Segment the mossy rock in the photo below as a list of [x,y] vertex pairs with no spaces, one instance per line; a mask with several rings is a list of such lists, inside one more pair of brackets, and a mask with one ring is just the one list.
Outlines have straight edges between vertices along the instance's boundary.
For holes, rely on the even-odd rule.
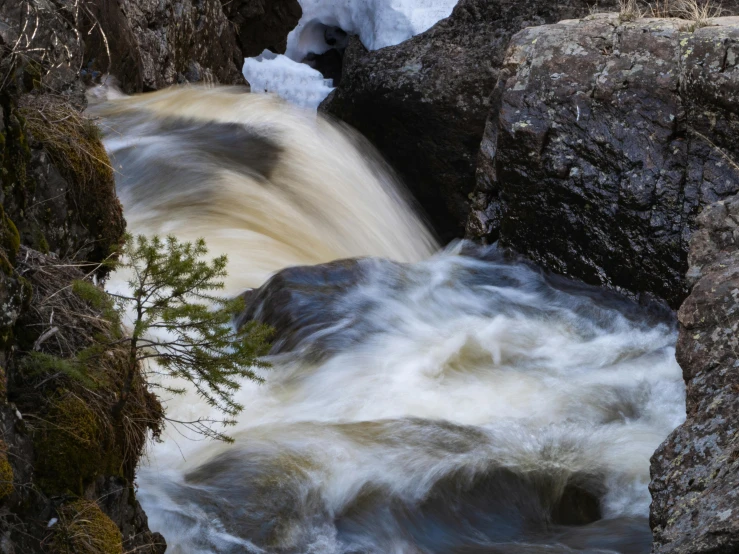
[[[121,242],[125,228],[122,210],[115,191],[114,172],[101,138],[101,133],[95,122],[82,114],[71,104],[53,98],[28,96],[20,110],[25,118],[24,124],[28,134],[47,151],[54,165],[69,185],[67,200],[69,208],[69,223],[78,222],[90,233],[90,237],[95,243],[95,248],[90,261],[101,261],[107,257],[111,248],[117,247]],[[53,238],[48,233],[46,237],[35,237],[38,250],[45,251],[54,249]],[[40,214],[41,220],[50,219],[48,215]]]
[[59,509],[59,520],[54,529],[54,535],[51,542],[51,553],[56,554],[123,554],[122,534],[116,525],[100,508],[95,502],[80,499],[73,502],[66,504]]
[[8,459],[7,452],[7,445],[2,441],[0,441],[0,500],[1,500],[12,494],[14,489],[13,482],[14,474],[13,469]]
[[0,248],[2,251],[0,257],[0,269],[8,275],[12,274],[16,256],[20,247],[20,235],[17,228],[13,222],[6,214],[2,206],[0,206]]
[[62,397],[54,401],[51,408],[44,418],[45,422],[34,435],[34,444],[36,463],[36,474],[42,489],[50,493],[62,493],[68,490],[80,495],[86,486],[105,470],[105,452],[102,434],[102,427],[95,412],[82,399],[70,393],[65,393]]
[[0,142],[2,149],[2,179],[5,192],[13,194],[21,199],[21,207],[25,207],[26,201],[32,197],[34,189],[33,183],[28,176],[28,168],[31,157],[31,153],[25,131],[25,118],[15,109],[11,109],[11,114],[6,123],[5,131]]

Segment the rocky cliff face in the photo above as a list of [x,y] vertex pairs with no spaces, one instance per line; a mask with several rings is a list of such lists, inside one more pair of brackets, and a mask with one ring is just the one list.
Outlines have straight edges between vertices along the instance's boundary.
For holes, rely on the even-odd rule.
[[690,242],[690,282],[694,284],[691,293],[679,310],[680,331],[677,349],[677,358],[682,368],[687,387],[687,421],[669,436],[653,456],[651,466],[652,482],[650,486],[653,499],[651,514],[655,554],[691,554],[739,552],[739,444],[736,427],[739,410],[739,267],[739,195],[707,207],[696,220],[697,230]]
[[468,229],[469,236],[501,241],[549,268],[590,282],[636,292],[648,291],[668,300],[676,308],[687,294],[685,278],[688,243],[699,208],[739,190],[736,144],[739,139],[739,19],[719,18],[714,25],[696,29],[683,20],[644,20],[624,23],[614,14],[527,29],[513,37],[506,57],[480,152],[478,177]]
[[[91,48],[79,39],[85,21],[73,2],[40,0],[33,2],[0,1],[0,165],[2,169],[0,224],[0,526],[0,550],[7,554],[46,552],[67,553],[87,551],[118,553],[132,550],[147,554],[162,553],[166,547],[162,537],[149,531],[145,515],[136,500],[133,485],[134,471],[149,429],[156,432],[162,411],[155,398],[141,386],[135,410],[125,415],[124,433],[110,421],[110,407],[115,401],[120,375],[116,365],[123,354],[114,348],[95,350],[96,337],[115,334],[119,327],[108,306],[86,292],[99,290],[90,283],[90,275],[105,276],[100,264],[120,242],[126,225],[115,192],[114,175],[95,124],[81,113],[85,100],[80,71]],[[78,290],[82,281],[90,285]]]
[[230,84],[245,84],[241,71],[243,56],[238,46],[234,29],[224,13],[220,0],[176,0],[165,2],[154,0],[85,0],[81,16],[86,32],[86,49],[83,70],[93,81],[100,74],[113,73],[124,92],[129,93],[161,89],[171,85],[192,82]]
[[[349,123],[370,139],[400,173],[442,237],[446,239],[462,235],[469,210],[469,195],[474,188],[476,159],[486,119],[490,110],[489,96],[493,91],[510,37],[523,28],[586,15],[595,2],[580,0],[553,2],[542,0],[461,0],[450,16],[424,33],[396,46],[367,53],[356,39],[345,53],[341,85],[322,103],[321,109]],[[617,1],[600,2],[601,7],[616,6]]]

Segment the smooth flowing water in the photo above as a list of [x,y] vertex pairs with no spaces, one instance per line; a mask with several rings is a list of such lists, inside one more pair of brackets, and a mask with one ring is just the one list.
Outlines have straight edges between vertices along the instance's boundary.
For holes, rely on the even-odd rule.
[[[649,552],[649,458],[656,447],[684,417],[684,386],[674,356],[675,326],[671,314],[640,307],[613,294],[554,277],[496,249],[457,243],[441,251],[411,208],[396,179],[363,139],[335,124],[268,98],[234,90],[189,88],[108,100],[93,107],[106,126],[106,145],[117,169],[119,192],[131,231],[206,238],[213,251],[230,255],[230,293],[258,286],[279,269],[356,256],[371,256],[347,265],[352,278],[317,276],[308,269],[295,273],[305,301],[297,310],[292,344],[271,358],[273,368],[264,372],[266,384],[245,383],[237,399],[246,406],[233,433],[235,445],[190,441],[172,429],[139,472],[140,496],[153,529],[163,532],[173,553],[388,553]],[[180,420],[208,415],[208,407],[187,396],[168,401],[169,413]]]

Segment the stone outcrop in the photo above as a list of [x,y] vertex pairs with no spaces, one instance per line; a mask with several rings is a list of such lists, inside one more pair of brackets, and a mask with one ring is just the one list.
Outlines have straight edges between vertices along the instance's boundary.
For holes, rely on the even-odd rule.
[[175,0],[164,2],[156,0],[87,0],[87,11],[83,14],[90,29],[84,68],[92,77],[109,72],[116,77],[122,89],[127,93],[156,90],[178,83],[195,82],[230,84],[245,84],[241,71],[243,56],[238,46],[234,29],[224,13],[220,0]]
[[[475,185],[476,156],[490,109],[489,97],[494,88],[510,37],[523,28],[585,15],[596,2],[587,0],[568,0],[556,2],[545,0],[461,0],[450,16],[427,31],[398,45],[367,53],[357,39],[353,40],[344,55],[342,83],[322,104],[321,109],[349,123],[370,139],[401,175],[443,239],[462,236],[469,209],[469,196]],[[599,2],[601,8],[616,7],[617,1]]]
[[253,57],[261,54],[264,48],[276,53],[284,53],[286,48],[287,35],[295,28],[302,14],[302,10],[298,0],[222,0],[223,8],[227,18],[235,26],[237,43],[241,51],[242,57]]
[[554,271],[598,284],[638,293],[648,291],[668,300],[676,308],[685,297],[688,241],[700,208],[739,190],[739,18],[720,18],[708,27],[695,29],[692,23],[675,19],[622,22],[615,13],[527,29],[512,39],[492,101],[493,107],[481,146],[477,183],[467,235],[504,243]]
[[687,420],[670,435],[653,456],[651,466],[652,481],[650,487],[653,499],[651,514],[655,554],[719,554],[739,551],[739,438],[736,425],[739,412],[739,243],[739,195],[707,207],[696,220],[698,229],[690,241],[689,280],[694,284],[691,293],[678,312],[680,326],[677,353],[687,387]]

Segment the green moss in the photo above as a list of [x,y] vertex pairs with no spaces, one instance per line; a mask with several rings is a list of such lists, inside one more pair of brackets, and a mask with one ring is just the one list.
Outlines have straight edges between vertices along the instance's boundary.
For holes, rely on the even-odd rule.
[[36,472],[42,489],[50,493],[62,493],[68,491],[81,494],[86,486],[104,471],[104,452],[101,428],[95,413],[82,399],[70,393],[66,393],[55,401],[45,418],[45,423],[34,435],[34,444],[36,463]]
[[13,482],[14,474],[13,469],[8,459],[7,452],[7,445],[2,441],[0,441],[0,499],[6,498],[14,491]]
[[34,234],[34,245],[37,250],[45,254],[49,254],[50,248],[47,240],[45,236],[41,230],[37,228]]
[[51,542],[51,551],[55,554],[123,554],[122,534],[115,524],[99,507],[95,502],[79,499],[62,507],[59,511],[59,521],[55,527],[54,535]]
[[72,282],[72,289],[75,294],[93,308],[101,313],[104,319],[112,324],[109,331],[115,339],[121,338],[120,314],[111,296],[100,287],[86,280],[76,280]]
[[95,390],[99,388],[99,384],[90,376],[85,364],[76,359],[67,359],[40,352],[33,352],[21,359],[18,365],[24,377],[45,379],[53,375],[65,375],[70,379],[91,390]]
[[12,196],[21,209],[26,207],[35,190],[35,186],[28,174],[28,168],[31,157],[31,153],[25,131],[25,119],[19,114],[18,110],[12,109],[6,121],[6,125],[0,145],[2,149],[2,182],[5,193]]

